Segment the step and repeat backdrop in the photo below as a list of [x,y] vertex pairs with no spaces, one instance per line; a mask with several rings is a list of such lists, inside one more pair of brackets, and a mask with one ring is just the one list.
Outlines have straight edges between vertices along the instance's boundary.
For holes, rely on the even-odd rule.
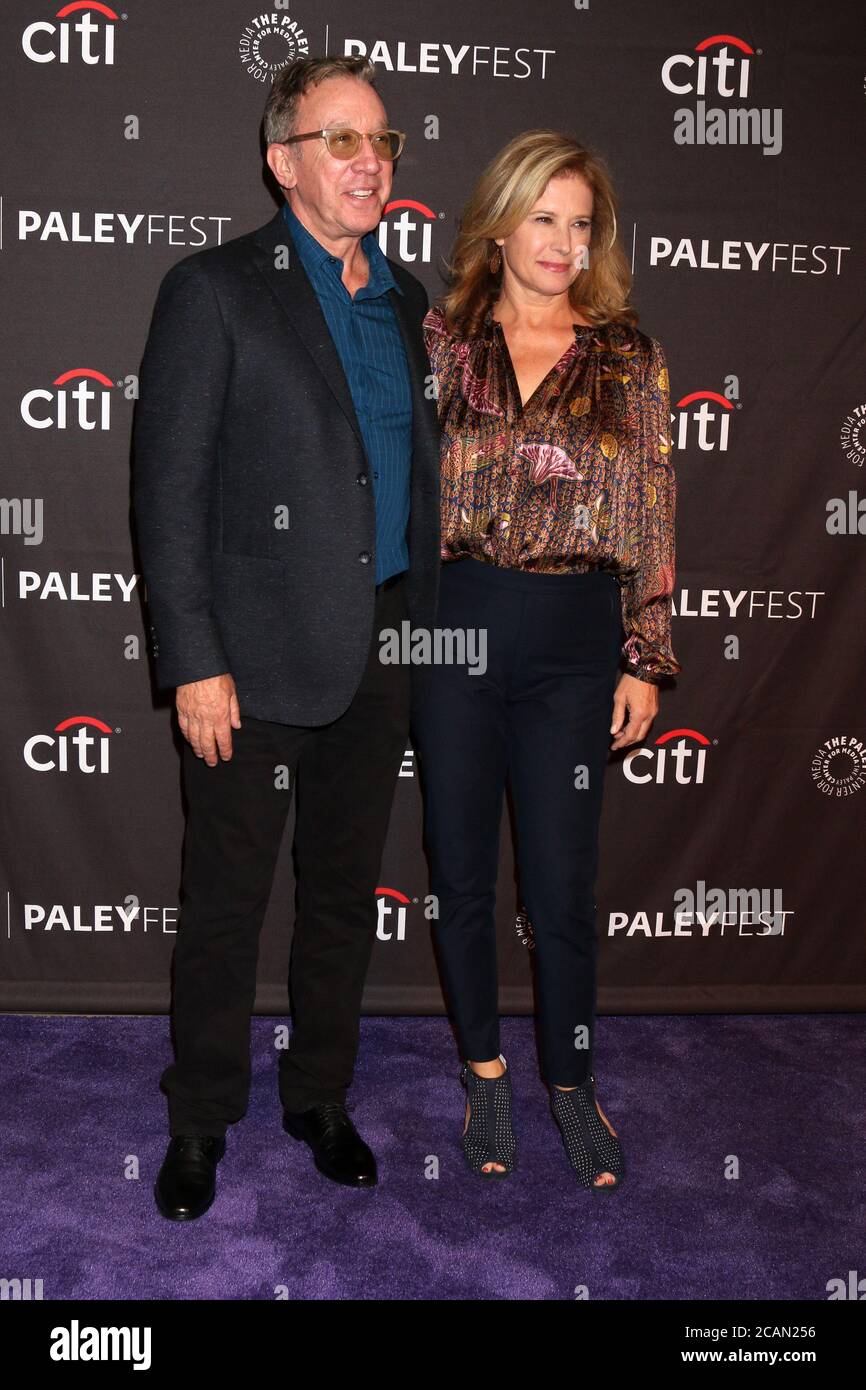
[[[3,272],[2,481],[0,488],[0,779],[0,1009],[145,1012],[168,1008],[170,958],[179,924],[183,810],[174,700],[154,691],[130,506],[130,441],[138,372],[158,283],[173,261],[263,225],[278,206],[263,160],[260,117],[273,75],[299,54],[369,54],[390,121],[408,134],[379,236],[384,251],[420,277],[434,300],[466,196],[485,163],[515,132],[544,125],[570,131],[606,157],[621,201],[620,237],[632,264],[640,328],[663,343],[668,359],[678,491],[674,647],[683,668],[643,746],[610,756],[597,887],[601,1012],[841,1010],[866,1008],[862,855],[866,786],[863,552],[866,545],[866,336],[862,162],[865,100],[860,3],[559,0],[411,3],[294,0],[259,10],[248,0],[132,0],[126,4],[4,0],[0,17],[3,104],[0,257]],[[377,895],[378,933],[365,1002],[369,1012],[440,1012],[443,1007],[431,946],[417,766],[406,746]],[[531,1009],[533,929],[522,910],[507,806],[497,906],[503,1009]],[[258,1011],[284,1012],[294,901],[290,816],[261,944]]]

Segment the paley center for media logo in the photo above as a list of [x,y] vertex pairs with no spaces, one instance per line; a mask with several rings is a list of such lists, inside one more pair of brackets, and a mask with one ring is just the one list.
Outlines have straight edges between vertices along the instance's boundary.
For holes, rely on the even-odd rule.
[[839,441],[847,460],[853,463],[858,467],[862,467],[866,456],[866,431],[863,426],[866,421],[866,403],[856,406],[845,418],[840,429]]
[[[825,510],[826,514],[825,527],[827,534],[833,536],[847,535],[860,536],[866,535],[866,496],[861,497],[855,489],[849,489],[844,497],[834,497],[827,500]],[[847,460],[860,469],[866,457],[866,436],[863,431],[866,418],[866,405],[861,404],[854,408],[846,417],[840,430],[839,441]]]
[[678,106],[674,113],[674,142],[679,145],[751,145],[760,147],[764,155],[778,155],[782,147],[782,109],[739,104],[749,100],[754,58],[761,52],[737,36],[719,33],[707,37],[696,44],[693,51],[673,53],[662,63],[661,78],[665,90],[676,96],[692,99],[692,104]]
[[861,790],[866,783],[866,742],[857,736],[847,735],[834,735],[824,741],[813,755],[811,767],[812,776],[819,790],[830,797],[847,797]]
[[23,755],[26,765],[35,772],[44,773],[58,772],[67,773],[76,771],[87,774],[109,774],[110,738],[121,731],[95,716],[81,715],[62,719],[50,733],[35,733],[24,744]]
[[255,15],[244,26],[238,42],[239,57],[247,72],[255,81],[271,83],[281,68],[298,59],[310,56],[309,39],[301,23],[291,15],[273,8]]
[[59,63],[64,64],[79,63],[90,66],[100,65],[107,66],[114,65],[116,24],[122,17],[113,7],[98,0],[74,0],[58,8],[51,19],[34,20],[24,28],[21,38],[22,49],[27,60],[39,64]]

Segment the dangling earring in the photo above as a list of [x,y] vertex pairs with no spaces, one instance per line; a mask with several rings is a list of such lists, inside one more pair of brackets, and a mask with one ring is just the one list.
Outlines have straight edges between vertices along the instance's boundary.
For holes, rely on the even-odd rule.
[[610,244],[607,249],[608,254],[612,250],[615,244],[617,235],[617,222],[615,213],[612,213],[613,219],[613,230],[610,242]]
[[501,256],[500,249],[498,245],[493,255],[489,261],[489,269],[492,275],[496,275],[499,271],[501,267]]

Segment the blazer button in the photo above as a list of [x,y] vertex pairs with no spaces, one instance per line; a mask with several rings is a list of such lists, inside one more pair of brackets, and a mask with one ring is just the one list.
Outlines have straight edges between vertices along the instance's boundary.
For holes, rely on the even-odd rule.
[[371,557],[370,553],[366,551],[359,552],[359,558],[362,564],[367,564],[371,561]]
[[359,473],[356,480],[359,485],[366,485],[368,481],[368,475],[365,473]]

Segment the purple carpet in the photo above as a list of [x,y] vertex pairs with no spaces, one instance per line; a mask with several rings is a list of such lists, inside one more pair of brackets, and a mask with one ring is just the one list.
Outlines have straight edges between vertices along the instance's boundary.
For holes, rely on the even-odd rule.
[[[316,1173],[308,1149],[281,1131],[272,1018],[253,1021],[253,1087],[248,1115],[230,1130],[213,1207],[196,1223],[169,1223],[155,1209],[151,1188],[168,1142],[166,1102],[157,1080],[170,1055],[167,1019],[158,1017],[0,1017],[3,1098],[0,1277],[43,1280],[43,1298],[291,1299],[827,1299],[827,1281],[866,1271],[864,1027],[860,1015],[602,1017],[595,1065],[600,1105],[622,1138],[628,1174],[619,1193],[598,1195],[581,1188],[572,1174],[538,1076],[531,1020],[505,1019],[502,1046],[513,1072],[520,1168],[513,1178],[489,1185],[467,1171],[459,1144],[464,1102],[451,1032],[444,1019],[364,1019],[360,1063],[350,1099],[353,1119],[379,1159],[380,1184],[370,1192],[343,1189]],[[736,1159],[740,1176],[725,1177]]]

